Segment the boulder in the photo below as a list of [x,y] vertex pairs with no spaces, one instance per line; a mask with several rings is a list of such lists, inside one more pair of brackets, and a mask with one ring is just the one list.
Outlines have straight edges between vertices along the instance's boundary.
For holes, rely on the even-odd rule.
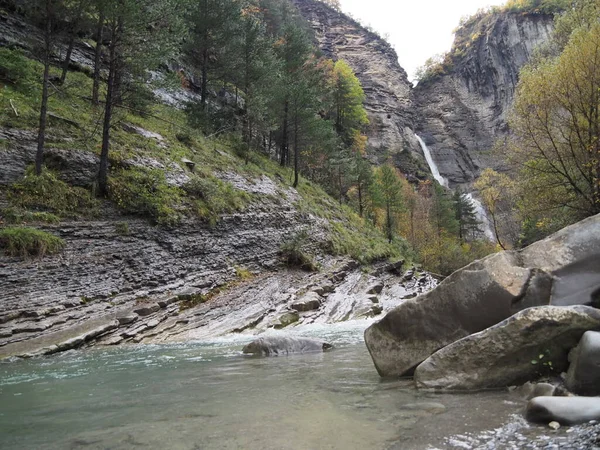
[[321,306],[322,297],[315,292],[308,292],[290,306],[294,310],[300,312],[304,312],[316,310]]
[[525,414],[526,419],[531,422],[547,424],[553,421],[566,425],[573,425],[588,422],[594,420],[600,420],[600,397],[536,397],[528,402]]
[[244,347],[242,351],[246,354],[251,354],[261,356],[275,356],[292,354],[297,353],[320,352],[333,348],[334,347],[330,344],[320,340],[295,337],[271,336],[257,339]]
[[126,325],[134,322],[138,319],[139,315],[132,313],[129,313],[125,314],[116,316],[119,323],[119,325]]
[[528,381],[524,385],[515,388],[513,392],[523,399],[528,400],[536,397],[543,396],[554,396],[557,392],[557,387],[549,383],[542,382],[540,383],[533,383]]
[[545,306],[525,310],[502,322],[483,331],[464,338],[438,351],[418,366],[415,372],[415,382],[418,387],[451,390],[473,390],[503,387],[539,378],[544,375],[555,373],[559,374],[567,368],[569,351],[576,345],[587,330],[600,329],[600,310],[585,306],[560,307],[552,306]]
[[400,376],[410,373],[420,363],[441,348],[469,335],[483,330],[509,317],[526,307],[546,305],[549,301],[551,287],[551,276],[542,271],[520,267],[517,252],[502,252],[473,263],[446,278],[437,288],[418,298],[406,301],[388,313],[384,318],[367,329],[365,333],[365,341],[380,376]]
[[138,315],[142,317],[148,316],[149,315],[160,310],[161,308],[158,304],[154,303],[152,304],[148,304],[142,305],[134,309],[133,312]]
[[281,329],[299,321],[300,320],[300,316],[298,312],[294,310],[295,311],[289,311],[285,312],[277,318],[273,324],[274,329]]
[[434,290],[416,299],[404,302],[365,332],[365,340],[377,369],[381,376],[395,376],[409,374],[419,363],[441,348],[469,335],[483,330],[526,308],[545,305],[568,306],[579,304],[597,307],[600,302],[600,266],[597,262],[600,258],[600,215],[596,215],[564,229],[520,251],[508,251],[496,254],[475,262],[456,272],[445,280]]
[[566,387],[574,393],[581,395],[600,395],[600,333],[592,331],[588,331],[583,336],[577,347],[573,349],[569,356],[570,364],[566,379]]

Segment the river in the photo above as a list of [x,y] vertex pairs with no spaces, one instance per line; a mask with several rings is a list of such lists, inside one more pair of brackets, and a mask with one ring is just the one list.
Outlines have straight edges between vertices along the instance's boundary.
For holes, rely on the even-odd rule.
[[415,449],[448,448],[447,436],[475,432],[501,426],[524,405],[505,391],[466,395],[440,395],[416,392],[409,380],[383,381],[377,375],[362,339],[363,330],[370,322],[366,320],[330,325],[313,325],[298,329],[294,333],[326,339],[335,344],[335,350],[325,353],[269,358],[246,357],[239,349],[253,337],[236,335],[209,341],[172,345],[142,345],[72,351],[50,357],[0,363],[0,449],[124,449],[128,448],[171,449]]

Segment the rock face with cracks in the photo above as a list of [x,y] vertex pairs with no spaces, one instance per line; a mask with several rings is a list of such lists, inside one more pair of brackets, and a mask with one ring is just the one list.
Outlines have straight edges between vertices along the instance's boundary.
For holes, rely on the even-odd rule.
[[[519,251],[502,252],[473,263],[457,271],[445,280],[434,290],[418,298],[404,302],[366,330],[365,341],[378,371],[381,376],[399,376],[411,373],[414,368],[438,350],[458,340],[488,328],[526,308],[545,305],[565,306],[573,303],[574,298],[581,305],[595,305],[595,293],[600,287],[593,275],[600,257],[600,214],[566,228],[545,239]],[[592,274],[584,284],[580,283],[580,272],[565,269],[583,262]]]
[[368,138],[368,153],[375,161],[384,162],[391,154],[396,164],[408,173],[414,173],[418,168],[418,162],[415,166],[414,156],[421,161],[421,167],[426,168],[419,145],[414,135],[414,109],[412,86],[405,71],[399,64],[396,52],[385,40],[342,13],[317,0],[293,0],[303,17],[307,20],[314,32],[319,47],[325,56],[334,60],[343,60],[349,64],[360,81],[366,96],[364,105],[370,121],[366,131]]
[[494,326],[453,343],[436,352],[417,367],[415,374],[416,385],[421,388],[452,390],[474,390],[505,387],[538,378],[542,375],[550,373],[560,373],[568,368],[568,353],[588,330],[600,329],[600,312],[594,308],[583,306],[562,307],[546,306],[527,309]]
[[441,74],[418,84],[414,93],[418,119],[417,131],[427,144],[442,175],[448,179],[452,185],[472,182],[485,167],[502,169],[505,164],[502,158],[495,155],[491,150],[496,140],[505,136],[507,132],[507,117],[513,103],[520,70],[530,59],[536,47],[549,40],[553,29],[553,15],[542,14],[501,12],[493,14],[473,22],[458,30],[452,54],[452,64]]

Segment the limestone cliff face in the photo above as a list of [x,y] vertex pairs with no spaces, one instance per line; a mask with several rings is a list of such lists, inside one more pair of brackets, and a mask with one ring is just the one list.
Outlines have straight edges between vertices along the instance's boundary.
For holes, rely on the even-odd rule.
[[406,163],[408,152],[420,153],[419,146],[412,131],[414,127],[413,113],[415,109],[412,94],[412,87],[403,68],[399,64],[396,52],[386,41],[361,26],[349,17],[316,0],[292,0],[314,31],[320,48],[325,55],[333,60],[343,59],[351,66],[361,83],[366,95],[365,107],[368,113],[370,122],[368,132],[370,153],[375,161],[382,162],[387,155],[392,155],[398,164]]
[[507,117],[513,102],[519,71],[529,60],[536,47],[548,40],[553,30],[553,19],[551,15],[512,13],[499,13],[484,18],[461,29],[457,34],[453,52],[453,65],[443,74],[419,84],[414,92],[418,113],[417,131],[428,145],[442,175],[449,179],[452,184],[472,182],[484,167],[502,168],[503,162],[501,158],[492,154],[491,149],[495,141],[507,132]]

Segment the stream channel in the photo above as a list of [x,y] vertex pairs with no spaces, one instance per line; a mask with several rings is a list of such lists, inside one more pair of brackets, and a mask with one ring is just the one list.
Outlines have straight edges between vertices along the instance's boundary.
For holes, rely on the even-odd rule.
[[507,391],[470,394],[438,394],[415,391],[410,380],[381,380],[375,370],[363,340],[363,333],[371,319],[334,324],[315,324],[297,328],[288,333],[320,338],[336,344],[331,352],[268,358],[247,357],[241,353],[242,346],[254,338],[248,335],[230,335],[211,341],[164,345],[141,345],[71,351],[53,356],[0,363],[0,449],[118,449],[135,448],[158,449],[412,449],[467,448],[449,436],[483,432],[517,420],[524,403]]

